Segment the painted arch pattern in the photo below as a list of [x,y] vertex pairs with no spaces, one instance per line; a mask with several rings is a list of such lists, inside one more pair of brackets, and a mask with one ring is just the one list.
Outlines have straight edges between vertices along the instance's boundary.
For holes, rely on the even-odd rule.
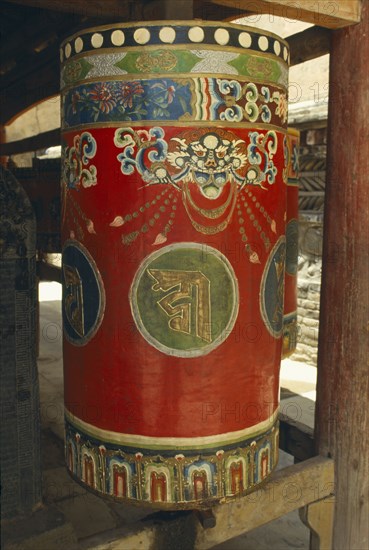
[[88,436],[76,431],[74,427],[68,423],[67,430],[66,458],[69,471],[75,477],[82,480],[89,488],[116,499],[144,501],[163,507],[179,502],[185,503],[200,502],[210,498],[218,498],[243,494],[262,481],[269,475],[276,465],[278,452],[278,424],[274,425],[270,431],[260,437],[245,442],[236,449],[215,451],[214,453],[191,456],[165,452],[165,456],[145,454],[140,452],[130,452],[99,442],[92,442]]

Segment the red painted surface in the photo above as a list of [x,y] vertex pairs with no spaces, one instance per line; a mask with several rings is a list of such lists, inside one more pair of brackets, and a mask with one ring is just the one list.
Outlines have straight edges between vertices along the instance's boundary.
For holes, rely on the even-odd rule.
[[124,467],[123,470],[118,470],[116,466],[113,468],[114,482],[114,495],[118,497],[126,497],[127,495],[127,473]]
[[[274,185],[266,185],[267,189],[250,187],[253,194],[276,222],[276,233],[271,230],[259,211],[259,221],[271,242],[270,250],[266,251],[259,234],[245,214],[245,225],[249,240],[261,263],[251,263],[240,237],[237,207],[229,227],[213,235],[204,235],[193,228],[182,200],[182,192],[164,184],[143,187],[141,176],[135,172],[129,176],[123,175],[116,157],[122,151],[113,145],[114,129],[90,129],[98,145],[93,162],[97,169],[98,185],[86,189],[68,190],[87,218],[93,220],[95,233],[84,232],[83,244],[93,257],[104,282],[106,297],[105,313],[100,329],[86,346],[77,346],[64,341],[65,387],[65,401],[67,409],[81,419],[99,428],[120,433],[167,437],[185,437],[206,436],[245,429],[269,418],[277,407],[281,342],[269,333],[261,317],[259,299],[261,279],[267,258],[278,239],[285,231],[285,186],[280,168]],[[233,330],[222,344],[207,355],[193,358],[172,357],[157,350],[144,339],[138,331],[132,317],[129,301],[129,290],[138,267],[147,255],[164,246],[179,242],[201,243],[219,250],[227,257],[235,272],[239,287],[239,312]],[[165,244],[153,246],[158,227],[144,233],[130,246],[122,244],[122,236],[128,227],[113,227],[109,225],[116,218],[138,209],[144,203],[151,200],[167,188],[178,197],[175,223]],[[137,229],[153,215],[149,207],[139,218],[130,222],[129,231]],[[279,147],[274,159],[276,166],[284,167],[283,147]],[[66,221],[63,227],[63,241],[69,238],[73,225]],[[178,135],[178,128],[165,127],[167,140]],[[64,133],[64,141],[72,147],[75,132]],[[234,128],[233,133],[241,139],[245,137],[245,130]],[[283,134],[277,133],[278,139],[283,143]],[[68,212],[69,200],[67,196],[66,207]],[[211,202],[202,196],[204,203]],[[191,192],[199,194],[195,187]]]

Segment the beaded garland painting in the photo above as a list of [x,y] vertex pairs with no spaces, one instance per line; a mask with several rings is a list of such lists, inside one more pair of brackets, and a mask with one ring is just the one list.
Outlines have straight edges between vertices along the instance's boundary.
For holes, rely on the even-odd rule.
[[241,26],[221,23],[141,23],[88,29],[68,39],[61,47],[63,159],[62,177],[64,258],[63,263],[63,289],[66,449],[68,468],[77,479],[102,494],[164,508],[193,507],[245,493],[268,476],[276,465],[278,452],[278,386],[283,327],[287,162],[285,142],[287,114],[286,84],[289,55],[286,43],[273,35]]

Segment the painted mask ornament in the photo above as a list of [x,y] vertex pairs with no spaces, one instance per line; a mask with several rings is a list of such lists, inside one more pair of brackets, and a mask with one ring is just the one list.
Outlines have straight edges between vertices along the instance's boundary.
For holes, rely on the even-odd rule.
[[211,22],[141,22],[85,30],[63,42],[61,53],[63,168],[62,172],[63,298],[66,447],[67,466],[73,477],[101,495],[168,509],[194,508],[221,502],[251,490],[269,476],[278,459],[278,391],[283,329],[284,302],[287,159],[286,146],[288,46],[279,37],[242,26]]

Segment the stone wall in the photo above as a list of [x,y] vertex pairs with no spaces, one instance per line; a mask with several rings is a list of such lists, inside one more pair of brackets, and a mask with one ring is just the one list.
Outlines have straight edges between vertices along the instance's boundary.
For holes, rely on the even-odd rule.
[[1,297],[0,320],[0,397],[2,412],[0,430],[1,518],[9,518],[32,511],[41,501],[40,432],[39,401],[39,389],[36,356],[36,306],[37,298],[36,275],[36,223],[33,211],[26,193],[11,173],[0,166],[0,289]]
[[297,349],[291,357],[293,360],[300,361],[316,366],[317,360],[319,321],[321,279],[322,255],[322,238],[323,226],[321,213],[313,214],[308,214],[300,213],[299,234],[298,291],[298,336]]

